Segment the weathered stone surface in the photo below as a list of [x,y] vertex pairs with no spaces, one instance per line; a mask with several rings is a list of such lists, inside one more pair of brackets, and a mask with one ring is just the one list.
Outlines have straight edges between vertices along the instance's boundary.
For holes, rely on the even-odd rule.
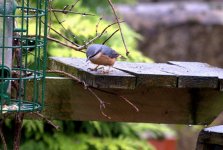
[[157,62],[166,62],[170,60],[183,61],[195,61],[206,62],[212,65],[223,67],[223,55],[222,51],[223,35],[223,19],[222,21],[223,15],[222,4],[218,3],[204,3],[200,2],[180,3],[172,3],[154,3],[140,4],[133,6],[119,6],[118,9],[120,14],[123,15],[125,21],[138,32],[143,35],[144,39],[141,41],[139,41],[139,49],[147,56],[153,59]]

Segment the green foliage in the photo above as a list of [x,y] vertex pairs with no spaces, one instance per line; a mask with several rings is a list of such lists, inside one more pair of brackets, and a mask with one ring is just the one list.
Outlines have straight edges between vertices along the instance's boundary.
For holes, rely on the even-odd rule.
[[130,124],[122,123],[111,123],[101,122],[93,121],[91,122],[84,122],[82,127],[85,132],[86,130],[89,134],[98,136],[103,137],[116,137],[123,136],[127,137],[136,138],[138,137],[134,130],[132,128]]
[[[96,0],[92,1],[86,0],[82,0],[81,2],[81,6],[89,8],[92,12],[104,13],[108,13],[110,12],[111,14],[111,9],[107,0]],[[126,3],[130,5],[134,5],[136,2],[136,0],[112,0],[112,3],[115,4],[126,4]],[[108,7],[105,7],[106,6]]]
[[[81,150],[133,150],[137,149],[144,150],[153,150],[154,148],[146,141],[140,138],[141,133],[150,132],[151,135],[156,135],[156,138],[164,138],[166,133],[176,134],[166,125],[159,124],[134,123],[114,123],[91,121],[92,122],[69,121],[53,121],[61,127],[60,131],[56,131],[49,125],[45,124],[41,121],[33,120],[25,120],[23,126],[23,137],[22,141],[24,141],[21,146],[21,150],[27,150],[25,149],[34,150],[44,149],[53,150],[70,150],[74,149]],[[11,123],[7,124],[10,125]]]
[[[77,5],[82,7],[80,8],[87,8],[85,9],[89,10],[93,12],[96,12],[97,9],[103,9],[101,10],[110,9],[109,4],[107,0],[80,0],[78,4]],[[64,6],[67,4],[71,5],[71,1],[69,0],[62,0],[64,1],[58,0],[54,0],[53,4],[55,5],[53,6],[63,9],[63,5]],[[115,4],[124,4],[122,3],[127,4],[125,3],[131,4],[135,4],[136,2],[136,0],[113,0],[111,1]],[[78,11],[81,12],[87,12],[82,10],[83,11]],[[76,6],[75,9],[77,9]]]
[[147,142],[143,141],[139,141],[134,139],[128,138],[122,138],[122,137],[114,139],[109,137],[105,138],[99,138],[95,137],[85,134],[80,134],[66,135],[62,133],[56,132],[53,136],[45,134],[43,140],[36,141],[32,140],[31,140],[23,145],[21,146],[21,150],[28,150],[26,149],[33,150],[45,149],[52,150],[71,150],[75,149],[80,150],[133,150],[137,149],[144,150],[153,150],[153,147],[149,146]]
[[73,150],[74,148],[78,150],[133,150],[137,149],[146,150],[154,150],[146,141],[139,139],[136,133],[136,129],[133,129],[134,124],[121,123],[117,123],[95,122],[96,121],[90,122],[85,122],[63,121],[55,121],[61,125],[61,130],[58,132],[51,129],[53,128],[47,128],[46,124],[44,125],[42,121],[25,120],[24,125],[23,132],[25,133],[22,141],[26,141],[21,145],[21,150],[25,149],[34,150],[44,149],[53,150]]
[[35,120],[24,120],[23,124],[23,128],[26,139],[27,138],[33,137],[35,140],[39,140],[42,136],[44,133],[44,125],[41,121]]
[[[57,13],[57,16],[62,23],[66,30],[57,22],[55,17],[52,17],[52,27],[58,31],[62,33],[71,40],[81,45],[88,41],[96,36],[96,26],[98,23],[102,14],[96,14],[95,16],[67,14]],[[123,23],[121,24],[125,40],[128,48],[130,52],[130,56],[128,57],[127,61],[143,62],[152,62],[151,59],[144,56],[136,49],[137,45],[137,41],[142,39],[142,37],[125,24]],[[49,42],[48,50],[49,56],[76,57],[87,57],[83,53],[75,51],[69,48],[59,45],[54,42]],[[109,8],[109,4],[103,4],[108,2],[107,1],[103,1],[98,2],[92,1],[85,2],[84,0],[81,4],[76,5],[75,10],[77,12],[81,12],[93,14],[97,13],[91,9],[95,8],[96,10],[95,4],[99,4],[105,6],[102,8]],[[124,56],[125,56],[125,48],[121,38],[120,32],[117,32],[110,40],[105,43],[114,49]],[[118,29],[118,25],[112,25],[107,31],[101,38],[97,39],[94,43],[103,43],[114,31]],[[109,21],[102,19],[99,24],[97,30],[99,35],[103,30],[104,28],[111,24],[111,21]],[[65,5],[67,0],[61,1],[55,0],[53,3],[54,8],[63,8]],[[53,38],[60,39],[60,41],[64,41],[61,37],[52,31],[51,30],[51,35]],[[86,3],[88,7],[84,7]],[[113,15],[112,13],[108,15]]]

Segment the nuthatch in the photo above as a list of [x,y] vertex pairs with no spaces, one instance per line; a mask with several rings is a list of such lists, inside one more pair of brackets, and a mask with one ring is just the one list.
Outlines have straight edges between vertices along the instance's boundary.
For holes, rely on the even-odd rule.
[[[107,46],[100,44],[93,44],[89,46],[88,47],[86,53],[87,58],[87,62],[89,59],[92,63],[97,65],[96,68],[92,69],[89,70],[93,70],[91,71],[96,70],[97,70],[98,66],[100,65],[109,66],[109,70],[111,66],[113,66],[118,56],[119,58],[120,54],[119,54],[114,50]],[[108,70],[106,73],[107,73],[110,71]]]

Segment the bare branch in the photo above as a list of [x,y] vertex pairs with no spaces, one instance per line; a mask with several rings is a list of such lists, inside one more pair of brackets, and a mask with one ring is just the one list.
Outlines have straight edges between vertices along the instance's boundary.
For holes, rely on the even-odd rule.
[[[103,110],[104,109],[106,108],[106,104],[105,106],[106,103],[98,97],[96,93],[90,88],[88,86],[88,90],[96,97],[100,104],[100,110],[103,116],[109,119],[111,119],[111,117],[104,113]],[[108,102],[107,104],[109,104]]]
[[139,112],[139,108],[131,102],[126,98],[123,96],[118,96],[129,104],[138,112]]
[[14,150],[19,150],[20,143],[21,139],[21,133],[23,121],[24,115],[24,113],[16,113],[15,116],[15,120],[14,118],[15,122],[15,125],[14,130],[15,128],[14,134],[13,149]]
[[56,125],[51,121],[43,115],[41,113],[37,112],[33,112],[33,114],[34,114],[46,121],[46,122],[52,126],[57,130],[61,129],[60,128],[60,126]]
[[[54,11],[58,9],[53,9],[52,5],[50,9],[52,9],[49,11],[52,11],[54,16],[56,20],[59,24],[64,30],[65,32],[66,30],[66,29],[62,23],[65,21],[60,21],[56,14],[56,12]],[[74,36],[74,34],[70,32],[68,33],[72,36]],[[57,10],[59,11],[64,13],[65,10]]]
[[2,130],[4,120],[6,119],[2,118],[0,121],[0,135],[3,146],[3,149],[6,150],[7,150],[7,145],[4,134],[3,133],[3,128]]
[[118,29],[110,35],[102,44],[104,45],[111,37],[119,31],[119,29]]
[[73,11],[68,10],[54,9],[53,8],[48,10],[51,11],[55,13],[58,12],[59,13],[61,13],[68,14],[66,13],[75,14],[86,16],[96,16],[94,14],[86,13],[75,12]]
[[85,53],[84,51],[81,51],[85,48],[79,47],[72,45],[62,42],[59,40],[48,36],[47,39],[51,41],[55,42],[59,44],[67,47],[80,52]]
[[66,11],[65,13],[66,9],[70,6],[68,5],[64,6],[62,13],[63,12],[64,14],[68,13]]
[[58,70],[48,70],[45,72],[50,73],[56,73],[67,76],[68,77],[78,82],[78,83],[82,83],[82,81],[76,77],[66,72]]
[[80,46],[78,44],[72,41],[57,31],[53,28],[51,28],[53,27],[48,25],[48,27],[54,31],[56,33],[67,41],[70,42],[70,43],[75,45],[76,46]]
[[[102,32],[89,41],[84,44],[84,45],[79,47],[80,49],[84,49],[85,48],[99,38],[107,31],[107,29],[116,24],[118,23],[116,21],[115,23],[113,23],[104,28]],[[119,23],[120,23],[124,22],[122,21],[120,22]]]
[[[83,50],[85,47],[82,46],[78,47],[74,45],[68,44],[57,39],[53,38],[49,36],[47,36],[47,39],[51,41],[55,42],[59,44],[72,49],[76,51],[78,51],[84,53],[85,53]],[[36,37],[36,35],[27,35],[30,37]],[[42,35],[41,37],[43,37]]]
[[106,113],[104,113],[103,109],[107,108],[106,107],[106,104],[110,104],[108,103],[107,103],[100,99],[100,97],[90,88],[92,87],[90,87],[84,82],[72,75],[66,72],[58,70],[48,70],[45,72],[50,73],[58,73],[66,76],[78,82],[78,83],[82,83],[85,89],[86,89],[94,95],[95,97],[99,102],[100,106],[99,105],[101,113],[104,117],[105,117],[109,119],[111,119],[110,115],[109,117]]
[[[105,27],[101,33],[97,35],[93,38],[87,42],[85,42],[85,44],[81,46],[76,43],[71,41],[66,37],[54,29],[50,26],[47,26],[60,36],[70,43],[72,44],[68,44],[57,39],[53,38],[49,36],[48,37],[47,36],[48,40],[53,41],[61,45],[71,48],[71,49],[85,53],[85,52],[81,50],[88,48],[86,47],[102,36],[107,30],[107,29],[116,24],[119,24],[124,22],[125,21],[121,21],[119,22],[115,22],[111,24],[110,24],[106,27]],[[57,21],[62,27],[65,31],[66,30],[64,26],[63,27],[62,23],[54,12],[53,13]],[[29,37],[35,36],[33,35],[29,35]],[[114,32],[113,34],[115,34]]]
[[55,17],[57,22],[61,25],[61,26],[66,32],[66,29],[63,25],[62,23],[64,23],[60,21],[55,12],[51,10],[53,12],[54,16]]
[[70,9],[68,10],[72,11],[75,6],[79,1],[80,0],[78,0],[73,4],[72,4]]
[[[68,14],[68,13],[76,15],[89,16],[97,16],[95,14],[85,13],[79,12],[75,12],[70,10],[59,9],[53,9],[52,7],[48,9],[49,12],[60,13]],[[29,11],[25,11],[23,12],[36,13],[36,10],[27,10]],[[68,5],[65,6],[66,9],[67,9],[66,6],[70,6]]]
[[139,108],[129,100],[125,97],[116,93],[110,92],[97,88],[93,87],[89,87],[87,84],[76,77],[72,75],[69,73],[63,71],[57,70],[48,70],[45,72],[52,73],[58,73],[66,76],[67,77],[68,77],[78,82],[78,83],[82,83],[85,89],[86,89],[94,95],[99,102],[100,104],[100,110],[103,116],[109,119],[111,119],[111,117],[104,113],[105,112],[102,110],[106,108],[106,104],[110,104],[108,103],[107,103],[102,100],[101,99],[92,89],[98,90],[98,91],[109,94],[117,96],[126,102],[130,105],[138,112],[139,112]]
[[117,96],[128,103],[129,104],[138,112],[139,112],[139,108],[129,100],[127,98],[116,93],[111,92],[103,90],[98,88],[93,88],[95,89],[102,92],[113,95]]
[[[108,28],[111,26],[109,24],[109,26],[105,28],[103,32],[92,39],[88,42],[87,42],[82,46],[76,47],[75,49],[72,45],[73,49],[77,50],[81,50],[84,49],[90,44],[94,41],[102,36],[107,29]],[[59,10],[51,8],[51,10],[53,13],[55,17],[55,18],[57,21],[66,32],[66,29],[62,23],[64,22],[60,21],[55,12],[65,12],[68,10]],[[70,47],[70,44],[69,46],[60,41],[56,39],[49,39],[65,46]],[[69,32],[73,37],[74,35],[74,34],[70,32]],[[81,14],[84,15],[90,15],[86,13],[83,13],[85,14]],[[79,46],[75,43],[71,43],[73,44],[77,46]],[[71,13],[73,11],[67,11]],[[67,41],[71,42],[70,40]]]
[[5,119],[9,117],[9,113],[7,114],[3,114],[2,118],[0,120],[0,135],[2,142],[3,146],[3,150],[7,150],[7,145],[3,131],[3,124],[5,120]]
[[98,23],[96,25],[96,37],[98,34],[98,28],[100,23],[103,18],[104,17],[100,17]]
[[7,144],[5,138],[3,134],[2,130],[1,128],[0,135],[2,141],[3,147],[4,150],[7,150]]
[[126,56],[130,55],[129,54],[129,52],[126,45],[122,31],[121,26],[119,22],[119,20],[114,7],[111,1],[112,0],[108,0],[109,3],[115,16],[116,20],[118,24],[122,39],[123,43],[125,47],[126,52]]

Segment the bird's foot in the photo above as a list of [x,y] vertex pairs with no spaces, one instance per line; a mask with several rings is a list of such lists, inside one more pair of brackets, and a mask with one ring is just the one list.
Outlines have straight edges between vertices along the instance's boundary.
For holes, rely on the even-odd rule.
[[95,68],[88,68],[87,71],[89,70],[92,71],[97,71],[99,66],[98,64]]
[[93,71],[97,71],[97,68],[88,68],[87,71],[90,71],[88,70]]
[[102,66],[97,69],[100,70],[98,69],[103,70],[104,70],[104,67]]
[[110,74],[108,73],[112,71],[113,70],[110,71],[110,65],[108,69],[109,70],[103,70],[102,73],[105,74]]
[[102,65],[101,67],[97,66],[94,68],[88,68],[87,70],[93,71],[102,70],[104,71],[104,67]]

